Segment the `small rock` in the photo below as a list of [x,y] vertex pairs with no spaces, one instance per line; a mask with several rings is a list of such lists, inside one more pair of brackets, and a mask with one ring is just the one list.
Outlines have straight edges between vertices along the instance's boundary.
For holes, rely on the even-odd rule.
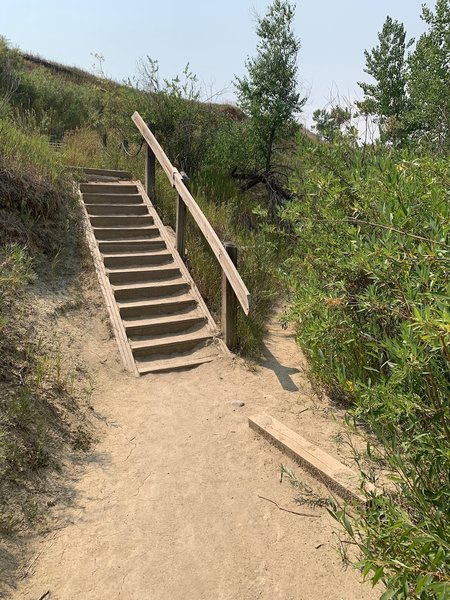
[[230,404],[234,407],[241,407],[245,406],[245,403],[242,401],[234,401]]

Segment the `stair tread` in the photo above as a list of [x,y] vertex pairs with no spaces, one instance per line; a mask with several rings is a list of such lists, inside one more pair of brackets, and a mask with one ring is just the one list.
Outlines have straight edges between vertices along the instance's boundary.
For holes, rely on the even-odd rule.
[[[140,215],[131,215],[127,214],[119,215],[91,215],[92,217],[101,218],[109,218],[114,219],[117,223],[117,220],[124,220],[125,229],[127,226],[125,224],[127,220],[131,223],[131,221],[137,218],[147,220],[152,220],[153,223],[153,217],[148,213]],[[106,225],[102,227],[108,228],[112,228]],[[131,227],[138,227],[138,225],[134,225],[136,226]],[[132,206],[131,204],[126,206]],[[93,225],[97,228],[98,226]]]
[[108,258],[134,257],[132,258],[141,257],[150,256],[159,256],[164,257],[168,256],[172,257],[172,254],[169,250],[165,251],[161,249],[155,249],[154,251],[150,251],[129,253],[108,253]]
[[146,206],[143,202],[136,204],[128,204],[126,203],[122,204],[116,203],[108,204],[104,204],[100,205],[96,203],[91,203],[85,202],[85,206],[88,207],[97,207],[99,206],[106,207],[110,206],[115,209],[117,208],[121,208],[123,207],[128,208],[133,207],[131,208],[142,207],[146,207]]
[[181,284],[185,284],[186,286],[190,286],[190,284],[185,278],[179,277],[179,278],[166,281],[162,280],[153,281],[149,282],[136,283],[124,284],[117,285],[117,284],[111,286],[114,291],[129,290],[137,290],[154,289],[160,287],[175,287]]
[[157,298],[148,299],[137,301],[118,301],[117,304],[120,308],[144,308],[148,306],[155,306],[173,303],[180,303],[191,302],[196,303],[195,299],[190,293],[186,293],[178,296],[172,296]]
[[156,273],[160,271],[164,271],[168,269],[175,269],[179,271],[179,266],[169,267],[166,265],[150,265],[148,266],[124,268],[107,268],[107,273],[118,274],[129,274],[138,273],[136,274],[145,273]]
[[82,192],[83,198],[90,196],[93,196],[105,198],[111,197],[114,198],[117,196],[125,197],[142,198],[141,194],[137,191],[129,192],[124,193],[117,189],[117,193],[111,192],[106,192],[99,190],[100,191],[93,190],[95,191]]
[[[101,231],[115,230],[122,229],[126,231],[131,230],[135,230],[137,229],[141,231],[151,230],[155,230],[159,231],[159,228],[155,225],[141,225],[143,226],[135,225],[118,227],[102,226],[93,226],[92,228],[94,232],[98,230]],[[147,215],[142,215],[145,216]]]
[[165,346],[176,345],[183,342],[202,342],[214,338],[214,332],[205,327],[203,329],[194,332],[181,334],[166,334],[163,336],[154,336],[151,338],[143,340],[130,340],[130,345],[133,350],[150,348],[154,349],[160,346]]
[[169,315],[155,316],[154,318],[132,319],[123,318],[124,325],[126,329],[137,327],[143,327],[153,325],[157,325],[169,323],[174,323],[195,320],[193,319],[206,320],[206,317],[199,312],[197,308],[185,313]]
[[105,239],[97,240],[99,244],[104,244],[109,243],[125,245],[129,243],[147,243],[151,244],[155,242],[161,242],[166,241],[160,236],[156,237],[150,238],[127,238],[109,239]]
[[194,367],[211,362],[219,356],[219,352],[202,357],[194,357],[176,356],[166,358],[152,361],[143,361],[137,362],[137,367],[140,374],[143,375],[150,373]]
[[157,241],[160,242],[164,241],[162,237],[156,237],[148,238],[144,237],[136,238],[127,238],[105,239],[99,239],[97,240],[99,244],[105,244],[120,243],[124,245],[128,243],[144,243]]

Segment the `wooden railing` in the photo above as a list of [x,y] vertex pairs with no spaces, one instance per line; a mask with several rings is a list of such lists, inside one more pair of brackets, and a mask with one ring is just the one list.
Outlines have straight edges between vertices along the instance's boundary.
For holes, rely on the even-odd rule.
[[177,190],[176,247],[183,260],[185,256],[185,241],[186,209],[189,211],[217,259],[222,269],[222,328],[225,342],[230,349],[235,345],[236,337],[236,320],[237,300],[247,316],[251,306],[251,297],[236,267],[237,261],[237,247],[230,243],[222,244],[211,225],[191,194],[186,184],[186,175],[178,171],[172,164],[154,135],[155,131],[153,127],[146,124],[137,111],[132,116],[133,121],[142,135],[146,143],[145,147],[146,155],[145,185],[147,194],[155,205],[158,205],[155,196],[155,168],[157,159],[173,187]]

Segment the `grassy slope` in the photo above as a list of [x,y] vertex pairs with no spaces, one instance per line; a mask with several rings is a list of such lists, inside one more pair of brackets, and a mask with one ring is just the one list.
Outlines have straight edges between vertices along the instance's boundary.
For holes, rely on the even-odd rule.
[[71,185],[60,158],[51,148],[45,136],[26,133],[8,119],[0,123],[0,265],[0,534],[2,541],[0,552],[0,580],[7,585],[21,554],[23,534],[46,518],[48,507],[60,502],[62,485],[58,477],[64,457],[88,450],[93,430],[86,413],[89,402],[89,378],[76,356],[71,357],[64,336],[58,343],[58,318],[54,310],[86,310],[81,281],[89,262],[80,233],[78,211],[73,197]]

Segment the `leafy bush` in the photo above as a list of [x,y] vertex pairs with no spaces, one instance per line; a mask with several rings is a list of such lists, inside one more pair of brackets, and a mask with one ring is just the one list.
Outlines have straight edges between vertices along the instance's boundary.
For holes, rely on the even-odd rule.
[[326,387],[334,399],[353,403],[352,413],[356,422],[366,424],[379,440],[381,456],[393,474],[394,487],[378,498],[371,496],[367,511],[360,513],[351,526],[344,512],[335,512],[363,552],[359,565],[366,576],[372,571],[373,583],[381,579],[388,587],[383,598],[441,599],[450,597],[449,577],[450,561],[450,402],[450,318],[448,307],[450,205],[449,200],[450,164],[445,160],[399,154],[376,145],[372,150],[349,147],[344,143],[332,145],[310,145],[299,154],[300,175],[293,183],[302,199],[287,206],[283,216],[290,221],[299,239],[293,256],[286,265],[295,296],[291,317],[297,322],[298,339],[310,358],[313,373]]

